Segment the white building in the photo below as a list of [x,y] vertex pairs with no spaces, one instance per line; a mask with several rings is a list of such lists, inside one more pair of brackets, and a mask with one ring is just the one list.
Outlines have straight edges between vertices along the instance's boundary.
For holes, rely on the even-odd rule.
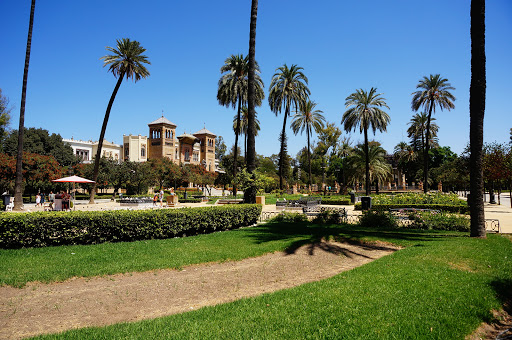
[[140,162],[146,162],[148,157],[147,140],[147,136],[135,135],[123,135],[123,161]]
[[[69,139],[63,139],[63,141],[71,146],[75,155],[83,161],[83,163],[91,163],[93,158],[96,154],[98,147],[98,141],[90,141],[75,140],[73,138]],[[122,162],[123,149],[122,145],[115,144],[104,140],[102,148],[102,156],[113,159],[119,162]]]

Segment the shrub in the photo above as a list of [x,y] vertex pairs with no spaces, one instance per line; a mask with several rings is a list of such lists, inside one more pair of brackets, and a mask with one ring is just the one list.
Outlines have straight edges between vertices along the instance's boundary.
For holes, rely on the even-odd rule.
[[322,200],[322,204],[329,205],[351,205],[351,202],[349,198],[341,197],[337,197],[333,196],[327,197],[325,196],[321,198]]
[[416,229],[437,230],[462,231],[466,232],[470,230],[470,222],[469,217],[452,214],[445,213],[443,212],[439,213],[433,212],[414,212],[409,215],[409,219],[413,222],[405,227]]
[[362,215],[359,222],[362,227],[370,227],[393,228],[397,228],[398,224],[396,218],[388,212],[374,211],[365,211]]
[[[390,210],[388,209],[412,208],[421,209],[428,209],[439,210],[447,212],[456,213],[465,213],[469,212],[468,206],[460,205],[431,204],[375,204],[374,205],[372,201],[372,211],[378,211],[385,212]],[[361,203],[355,203],[355,210],[362,210]]]
[[202,208],[194,208],[128,211],[128,210],[87,212],[83,211],[63,212],[6,213],[0,215],[0,248],[40,247],[75,244],[91,244],[152,239],[161,239],[187,235],[192,235],[239,228],[256,224],[261,212],[261,205],[236,205]]
[[293,223],[304,222],[308,221],[308,220],[307,216],[301,213],[296,213],[284,212],[268,220],[268,222],[272,223],[275,222],[282,222]]
[[182,203],[200,203],[203,201],[199,198],[188,198],[186,199],[179,199],[179,202]]
[[459,199],[456,194],[432,193],[402,193],[404,194],[388,195],[386,194],[372,195],[372,202],[376,204],[431,204],[454,205],[460,205],[465,206],[467,205],[466,201]]
[[314,219],[313,218],[313,223],[322,224],[337,224],[341,222],[342,214],[339,214],[341,213],[337,211],[325,210],[327,211],[323,211],[316,215]]

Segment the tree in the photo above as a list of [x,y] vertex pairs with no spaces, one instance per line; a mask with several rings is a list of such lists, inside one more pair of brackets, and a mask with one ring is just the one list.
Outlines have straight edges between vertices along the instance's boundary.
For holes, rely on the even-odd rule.
[[471,195],[469,199],[471,223],[470,226],[470,233],[471,237],[476,237],[485,238],[486,234],[483,196],[484,192],[482,163],[483,153],[483,132],[485,108],[486,90],[486,66],[485,43],[485,0],[472,0],[470,9],[471,21],[470,33],[471,37],[471,71],[470,94],[470,189]]
[[10,121],[10,113],[12,108],[9,107],[9,102],[8,98],[2,95],[2,91],[0,87],[0,149],[3,148],[3,142],[5,137],[6,137]]
[[[242,111],[239,130],[239,133],[244,135],[244,149],[245,151],[244,156],[247,160],[247,142],[248,120],[248,108],[244,106],[243,108],[242,106]],[[258,131],[260,131],[260,124],[259,120],[255,117],[255,136],[259,135],[258,134]],[[233,119],[233,130],[236,132],[238,121],[238,119],[236,115],[235,115]]]
[[218,136],[217,138],[216,136],[215,147],[215,158],[219,160],[220,161],[222,161],[222,159],[225,154],[227,147],[222,136]]
[[311,169],[311,162],[310,139],[311,131],[313,130],[318,133],[324,126],[325,119],[323,115],[322,116],[323,111],[319,110],[315,110],[317,103],[307,100],[301,107],[299,112],[294,115],[291,126],[294,133],[297,134],[300,129],[301,135],[306,128],[307,138],[308,162],[309,184],[310,188],[312,184],[311,178],[312,176]]
[[365,177],[366,191],[366,195],[370,195],[370,168],[369,159],[368,136],[368,129],[371,128],[375,136],[376,129],[382,132],[386,131],[387,125],[390,121],[390,116],[380,108],[389,108],[385,101],[385,98],[381,97],[382,93],[376,93],[377,89],[372,87],[369,92],[362,89],[357,90],[346,98],[345,104],[348,109],[343,115],[341,123],[347,132],[360,126],[360,132],[364,133],[364,147],[366,158]]
[[302,73],[303,68],[293,64],[290,68],[285,64],[276,69],[276,73],[273,75],[269,92],[269,102],[270,108],[277,116],[281,111],[284,106],[285,111],[282,131],[279,138],[280,144],[280,156],[279,167],[280,189],[283,190],[283,181],[284,161],[286,156],[286,124],[287,118],[290,114],[292,104],[298,109],[300,104],[306,101],[310,93],[307,77]]
[[[60,165],[65,166],[73,165],[77,163],[77,159],[73,152],[72,147],[62,141],[62,137],[58,134],[53,133],[50,135],[46,129],[30,127],[32,128],[24,128],[24,151],[27,152],[54,157]],[[2,151],[10,155],[15,155],[17,151],[18,134],[18,130],[12,130],[5,140]]]
[[[238,105],[235,132],[235,150],[238,150],[238,136],[240,135],[241,123],[241,107],[247,104],[248,96],[248,84],[249,62],[249,56],[244,57],[242,53],[239,55],[232,55],[226,59],[220,70],[222,75],[218,83],[217,97],[219,104],[228,107],[232,106],[234,110]],[[259,75],[255,75],[256,87],[255,105],[259,106],[264,98],[263,83]],[[233,168],[233,173],[236,174],[237,166],[237,156],[235,153]],[[259,72],[259,66],[255,61],[255,72]],[[236,186],[234,186],[234,193],[236,196]]]
[[[104,67],[109,65],[109,71],[118,79],[108,104],[102,126],[94,165],[93,180],[95,183],[98,176],[99,164],[101,157],[101,152],[105,133],[112,106],[120,86],[124,78],[133,79],[135,83],[142,78],[147,78],[150,74],[143,64],[151,64],[143,53],[147,50],[142,47],[138,41],[132,41],[127,38],[117,39],[117,44],[116,48],[110,47],[105,48],[113,54],[104,56],[100,58],[104,61]],[[96,184],[93,184],[90,195],[90,204],[94,204],[94,198],[96,190]]]
[[252,180],[252,184],[248,189],[244,191],[244,201],[247,203],[256,203],[256,197],[257,189],[254,183],[256,182],[256,174],[254,174],[256,167],[256,160],[255,137],[256,133],[255,124],[256,116],[255,107],[257,106],[258,98],[258,85],[256,70],[257,72],[257,66],[255,58],[256,36],[257,15],[258,7],[258,0],[251,0],[251,7],[250,31],[249,40],[249,64],[248,87],[248,112],[247,151],[247,168]]
[[[443,78],[438,74],[427,77],[425,75],[419,82],[416,87],[418,91],[412,93],[413,96],[411,104],[413,111],[417,111],[422,107],[428,111],[425,136],[430,136],[431,122],[432,113],[435,113],[437,106],[442,110],[446,109],[450,110],[454,108],[455,97],[450,92],[450,90],[456,90],[450,84],[446,78]],[[429,161],[428,163],[429,138],[425,138],[425,146],[423,156],[424,167],[423,172],[424,177],[423,184],[424,192],[428,193],[428,171]]]
[[[391,165],[385,160],[386,152],[378,142],[370,142],[367,155],[365,145],[358,144],[354,149],[351,160],[354,175],[353,177],[353,181],[361,182],[365,182],[369,181],[371,183],[375,182],[376,186],[376,192],[378,193],[379,184],[390,178],[392,173]],[[369,169],[369,177],[360,176],[367,165]]]
[[22,187],[23,183],[22,161],[23,157],[23,137],[25,113],[26,95],[29,65],[31,49],[31,45],[35,6],[35,0],[32,0],[31,5],[31,10],[29,22],[29,28],[27,40],[25,64],[24,70],[21,101],[20,110],[19,129],[17,157],[16,168],[15,190],[14,201],[14,206],[13,210],[19,211],[23,209]]
[[[428,119],[428,115],[423,112],[415,114],[408,124],[409,126],[407,130],[408,136],[411,141],[411,146],[416,150],[421,150],[424,154],[426,139],[427,139],[426,132],[426,127]],[[434,147],[438,145],[438,140],[437,135],[439,128],[437,124],[433,123],[436,119],[432,117],[430,125],[430,132],[428,137],[430,146]]]

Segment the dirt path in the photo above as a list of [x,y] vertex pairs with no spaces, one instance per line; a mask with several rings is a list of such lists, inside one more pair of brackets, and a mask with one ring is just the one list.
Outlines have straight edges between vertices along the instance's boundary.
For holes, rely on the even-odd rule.
[[171,270],[163,270],[89,278],[78,278],[51,284],[30,283],[24,288],[0,287],[0,339],[14,339],[46,333],[53,333],[75,328],[106,325],[152,318],[194,310],[206,306],[229,302],[238,299],[257,295],[327,278],[356,267],[393,252],[395,248],[376,246],[361,246],[330,242],[300,247],[294,254],[275,253],[240,261],[190,266],[181,271]]

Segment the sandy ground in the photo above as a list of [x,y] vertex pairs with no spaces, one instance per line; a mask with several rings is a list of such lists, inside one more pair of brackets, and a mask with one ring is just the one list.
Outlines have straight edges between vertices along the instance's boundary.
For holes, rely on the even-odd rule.
[[46,284],[30,283],[22,289],[10,287],[0,287],[0,339],[15,339],[47,333],[53,333],[75,328],[105,325],[159,317],[172,314],[181,313],[207,306],[223,303],[295,286],[305,283],[324,279],[369,262],[397,250],[386,246],[361,246],[332,242],[322,243],[301,247],[293,255],[280,252],[240,261],[189,266],[180,271],[172,270],[163,270],[89,278],[74,278],[61,283]]

